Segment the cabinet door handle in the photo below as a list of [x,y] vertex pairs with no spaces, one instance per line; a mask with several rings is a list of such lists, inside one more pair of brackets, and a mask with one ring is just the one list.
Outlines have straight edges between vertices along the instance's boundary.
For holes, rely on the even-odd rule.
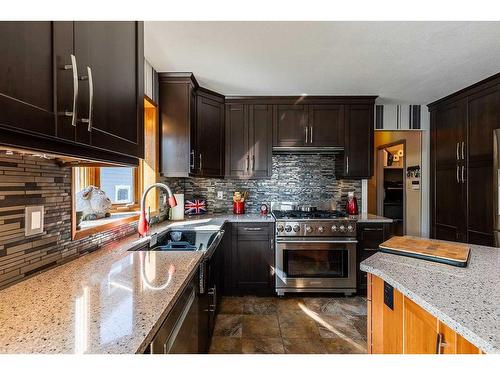
[[270,243],[270,249],[273,250],[274,250],[274,240],[275,239],[271,238]]
[[255,155],[252,155],[252,171],[255,171]]
[[195,166],[194,163],[195,165],[195,153],[193,149],[190,153],[191,158],[189,158],[193,161],[191,162],[190,163],[190,169],[193,170],[194,170]]
[[456,145],[456,159],[457,161],[460,160],[460,155],[459,151],[460,145],[459,147],[460,143],[461,142],[457,142]]
[[436,344],[436,354],[441,354],[441,348],[445,346],[445,343],[443,341],[443,335],[441,333],[437,333]]
[[313,141],[313,127],[311,124],[310,129],[310,142],[312,145]]
[[462,166],[461,169],[461,177],[462,183],[466,183],[465,182],[464,176],[465,166]]
[[249,169],[249,155],[247,155],[246,158],[246,166],[245,168],[248,173]]
[[456,175],[457,183],[460,183],[460,168],[457,164],[456,169]]
[[465,160],[464,146],[464,142],[461,142],[461,150],[462,160]]
[[89,101],[88,118],[83,118],[81,122],[88,123],[88,127],[87,129],[90,133],[92,130],[92,124],[93,104],[93,100],[94,92],[93,83],[92,72],[91,68],[87,66],[87,75],[89,90]]
[[308,127],[306,124],[305,129],[305,142],[307,145],[308,141]]
[[349,156],[346,156],[346,175],[349,175]]
[[200,151],[199,158],[199,169],[201,172],[202,168],[202,155]]
[[71,65],[64,65],[64,70],[68,70],[72,69],[73,81],[73,98],[72,111],[64,111],[65,116],[71,117],[71,125],[76,127],[77,117],[76,109],[78,96],[78,80],[77,63],[75,55],[71,54],[70,56],[71,60]]

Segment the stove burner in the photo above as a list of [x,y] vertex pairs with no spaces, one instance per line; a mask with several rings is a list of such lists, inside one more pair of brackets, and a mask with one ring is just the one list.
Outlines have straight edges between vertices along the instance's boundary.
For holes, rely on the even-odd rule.
[[296,210],[292,210],[290,211],[273,211],[273,215],[274,215],[276,219],[327,219],[344,218],[348,216],[345,213],[340,211],[316,211],[308,212]]

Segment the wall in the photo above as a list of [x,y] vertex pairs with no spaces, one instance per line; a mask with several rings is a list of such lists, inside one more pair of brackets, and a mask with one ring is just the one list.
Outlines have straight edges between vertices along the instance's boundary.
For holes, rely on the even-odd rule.
[[[135,233],[136,224],[126,224],[104,233],[100,233],[77,241],[71,241],[71,168],[58,166],[55,161],[33,156],[15,154],[10,155],[0,149],[0,288],[1,288],[49,268],[66,262],[97,249],[105,243]],[[26,237],[24,233],[24,213],[25,207],[31,205],[44,205],[45,226],[43,234]]]
[[[331,203],[338,204],[338,208],[345,209],[348,191],[355,191],[359,206],[361,209],[361,180],[345,180],[337,179],[335,175],[335,166],[336,160],[334,155],[316,155],[273,155],[273,169],[271,178],[258,180],[220,179],[192,178],[162,178],[163,182],[167,183],[176,193],[186,193],[186,199],[196,196],[202,196],[208,200],[208,211],[212,213],[224,213],[232,211],[232,196],[234,191],[243,191],[248,190],[250,194],[246,207],[246,212],[258,212],[261,204],[279,201],[290,201],[298,203],[323,205],[327,208],[331,208]],[[217,199],[217,191],[223,191],[224,199]]]

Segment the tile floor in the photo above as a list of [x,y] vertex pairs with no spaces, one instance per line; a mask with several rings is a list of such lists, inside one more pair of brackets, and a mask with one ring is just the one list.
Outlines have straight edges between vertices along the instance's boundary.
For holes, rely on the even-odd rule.
[[220,311],[217,318],[210,350],[212,354],[248,354],[252,353],[269,354],[275,353],[280,354],[342,354],[353,353],[357,354],[366,353],[366,297],[286,297],[282,298],[274,297],[248,297],[224,297],[221,302]]

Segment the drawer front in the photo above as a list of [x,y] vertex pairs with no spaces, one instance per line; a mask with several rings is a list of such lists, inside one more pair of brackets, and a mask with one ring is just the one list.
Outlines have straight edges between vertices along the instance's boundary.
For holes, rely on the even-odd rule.
[[232,232],[235,233],[239,239],[249,238],[259,238],[264,239],[270,238],[273,234],[273,225],[268,223],[240,223],[236,224],[236,231]]
[[359,250],[369,251],[373,252],[378,250],[379,245],[384,241],[384,229],[383,225],[372,226],[368,226],[360,228],[359,241]]

